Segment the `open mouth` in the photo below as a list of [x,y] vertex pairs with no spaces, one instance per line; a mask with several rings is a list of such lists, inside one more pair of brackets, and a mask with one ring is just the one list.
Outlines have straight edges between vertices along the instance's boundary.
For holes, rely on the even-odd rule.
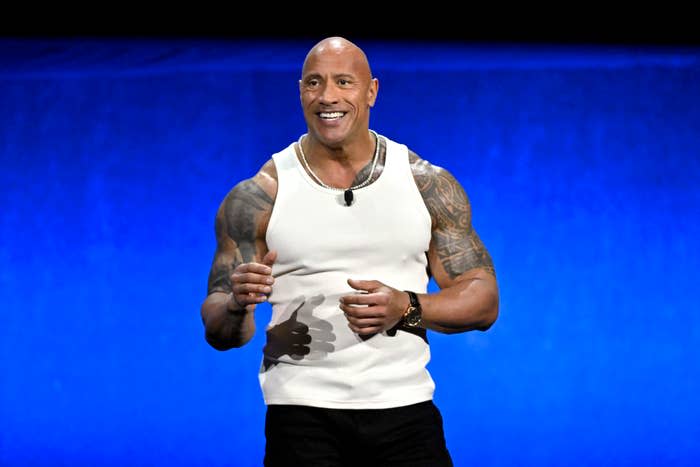
[[335,111],[333,112],[320,112],[316,114],[322,119],[328,121],[337,120],[343,117],[346,113],[347,112]]

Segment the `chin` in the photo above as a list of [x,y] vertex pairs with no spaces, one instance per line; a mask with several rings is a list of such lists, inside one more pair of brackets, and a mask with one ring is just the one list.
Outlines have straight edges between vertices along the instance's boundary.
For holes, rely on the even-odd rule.
[[325,144],[332,147],[339,146],[347,139],[349,132],[344,128],[335,125],[331,126],[326,124],[322,125],[316,126],[316,131],[320,140]]

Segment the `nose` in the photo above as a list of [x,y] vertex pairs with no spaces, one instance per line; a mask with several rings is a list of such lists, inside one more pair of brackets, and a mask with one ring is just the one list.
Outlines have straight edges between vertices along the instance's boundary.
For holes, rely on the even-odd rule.
[[334,104],[338,102],[337,92],[337,88],[331,83],[324,85],[319,98],[322,104]]

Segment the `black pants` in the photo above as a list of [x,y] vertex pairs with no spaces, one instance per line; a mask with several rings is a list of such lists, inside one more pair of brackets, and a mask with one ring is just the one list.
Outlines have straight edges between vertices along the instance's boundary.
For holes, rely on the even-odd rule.
[[284,405],[270,405],[267,409],[265,428],[266,439],[265,466],[270,467],[373,467],[407,466],[416,467],[447,467],[453,465],[445,444],[442,415],[432,401],[391,409],[326,409],[302,406]]

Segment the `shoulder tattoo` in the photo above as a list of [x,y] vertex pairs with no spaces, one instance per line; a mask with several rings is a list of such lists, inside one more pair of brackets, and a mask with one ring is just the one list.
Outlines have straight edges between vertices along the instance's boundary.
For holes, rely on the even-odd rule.
[[410,161],[415,180],[431,216],[433,237],[431,243],[431,247],[447,273],[453,279],[470,269],[481,268],[494,275],[495,271],[491,257],[472,225],[471,216],[471,207],[467,194],[457,180],[446,170],[432,165],[428,162],[419,158],[415,153],[410,152]]

